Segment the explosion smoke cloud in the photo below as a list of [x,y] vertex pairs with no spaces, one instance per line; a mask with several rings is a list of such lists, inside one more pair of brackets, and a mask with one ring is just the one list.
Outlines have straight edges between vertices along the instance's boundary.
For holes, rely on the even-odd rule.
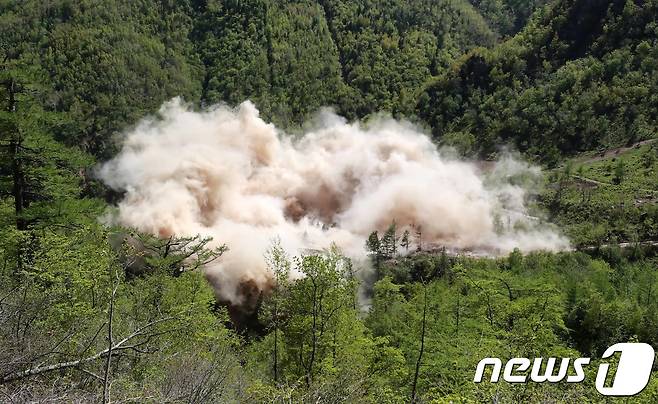
[[163,237],[205,235],[229,246],[229,251],[206,270],[220,297],[240,304],[239,285],[248,280],[263,288],[271,279],[262,256],[275,236],[280,238],[282,246],[293,254],[309,249],[322,249],[335,242],[348,257],[363,257],[366,236],[374,230],[384,230],[393,220],[403,230],[414,225],[422,226],[423,240],[450,248],[484,251],[493,254],[508,252],[516,247],[526,250],[558,250],[568,247],[567,240],[529,215],[526,206],[527,187],[510,183],[509,178],[538,174],[538,170],[511,158],[496,163],[494,169],[485,174],[475,164],[450,157],[410,124],[389,119],[379,119],[367,124],[350,123],[330,112],[323,112],[315,129],[295,138],[279,132],[274,126],[263,121],[254,105],[247,101],[234,109],[224,106],[216,106],[204,112],[190,111],[179,99],[164,104],[156,118],[145,119],[126,135],[122,151],[100,169],[100,177],[112,188],[125,191],[125,198],[119,203],[116,221]]

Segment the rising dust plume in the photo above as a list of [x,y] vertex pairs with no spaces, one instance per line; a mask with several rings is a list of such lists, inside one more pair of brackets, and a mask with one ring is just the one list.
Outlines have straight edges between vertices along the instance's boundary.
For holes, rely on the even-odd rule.
[[125,135],[122,152],[99,169],[100,178],[114,189],[125,191],[115,219],[119,223],[161,236],[212,236],[216,243],[226,243],[230,249],[206,271],[219,296],[236,304],[241,304],[240,284],[248,280],[263,288],[271,280],[263,256],[276,236],[285,250],[294,255],[309,249],[323,249],[335,242],[348,257],[359,258],[365,257],[365,238],[374,230],[384,230],[395,220],[400,231],[421,225],[423,243],[495,255],[508,252],[517,247],[523,251],[567,249],[569,242],[549,226],[529,214],[526,205],[528,186],[517,179],[538,177],[539,171],[515,159],[505,158],[483,173],[476,163],[461,161],[436,148],[430,139],[410,124],[389,119],[376,119],[366,123],[350,123],[330,112],[319,113],[313,129],[298,137],[288,136],[262,120],[253,104],[246,101],[236,108],[217,106],[203,112],[192,112],[177,98],[162,106],[157,118],[145,119]]

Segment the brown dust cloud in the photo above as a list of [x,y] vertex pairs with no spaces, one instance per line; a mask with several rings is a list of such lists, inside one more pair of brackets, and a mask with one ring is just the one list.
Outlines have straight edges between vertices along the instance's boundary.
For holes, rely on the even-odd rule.
[[334,244],[347,256],[366,263],[365,240],[373,230],[383,231],[395,220],[399,233],[421,227],[423,244],[485,255],[503,255],[516,248],[526,251],[567,249],[570,243],[554,227],[530,213],[528,205],[541,173],[538,169],[512,157],[505,157],[483,169],[483,163],[461,160],[448,151],[438,149],[428,137],[410,123],[386,118],[350,123],[329,111],[320,112],[302,135],[288,135],[260,118],[256,106],[247,101],[234,108],[218,105],[200,112],[193,111],[177,98],[162,106],[157,116],[145,119],[124,135],[121,153],[98,169],[100,178],[109,186],[124,193],[111,221],[162,237],[203,235],[213,237],[213,243],[228,245],[229,249],[221,258],[207,267],[206,272],[219,297],[235,304],[241,304],[240,285],[247,281],[263,289],[272,279],[263,256],[276,238],[291,256],[310,250],[323,250]]

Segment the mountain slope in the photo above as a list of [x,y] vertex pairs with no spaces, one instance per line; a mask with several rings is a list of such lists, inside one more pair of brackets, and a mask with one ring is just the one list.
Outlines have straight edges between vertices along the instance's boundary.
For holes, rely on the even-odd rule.
[[491,50],[479,49],[471,52],[458,61],[449,71],[427,87],[418,104],[419,115],[432,127],[435,136],[468,152],[492,155],[502,143],[511,143],[522,152],[532,155],[549,164],[555,164],[563,154],[622,144],[653,137],[658,129],[658,42],[658,2],[561,0],[540,14],[517,36]]
[[523,28],[534,11],[538,8],[546,4],[548,0],[470,0],[471,3],[487,21],[490,27],[500,35],[506,36],[515,34]]
[[137,1],[113,0],[104,2],[55,0],[47,3],[31,0],[0,2],[0,55],[29,62],[43,68],[43,75],[29,78],[48,90],[44,108],[66,114],[68,121],[58,129],[57,137],[71,144],[76,144],[104,158],[112,154],[111,137],[141,117],[156,110],[163,101],[178,95],[199,106],[221,102],[235,104],[251,98],[265,117],[283,126],[298,125],[323,105],[335,106],[340,113],[351,119],[382,111],[406,115],[413,114],[417,96],[428,77],[441,73],[463,52],[478,46],[493,46],[501,35],[492,28],[493,24],[466,0],[376,0],[308,0],[286,1],[260,0],[193,0],[177,2],[142,0]]

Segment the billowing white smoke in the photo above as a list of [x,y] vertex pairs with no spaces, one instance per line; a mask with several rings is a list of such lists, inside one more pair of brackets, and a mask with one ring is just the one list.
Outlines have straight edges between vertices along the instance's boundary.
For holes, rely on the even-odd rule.
[[474,164],[449,157],[410,124],[383,118],[364,125],[357,123],[351,124],[329,112],[321,113],[315,129],[296,139],[279,132],[274,126],[263,121],[253,103],[245,102],[235,109],[217,106],[205,112],[192,112],[176,99],[162,106],[159,117],[145,120],[127,134],[122,152],[100,169],[100,176],[111,188],[127,191],[119,206],[116,221],[164,237],[173,235],[190,236],[200,234],[214,237],[215,243],[226,243],[230,250],[206,271],[220,296],[240,304],[239,285],[248,279],[264,287],[271,278],[262,256],[276,236],[291,254],[337,244],[346,255],[357,258],[365,256],[365,239],[374,230],[384,230],[395,220],[400,231],[421,225],[423,243],[495,254],[507,252],[516,247],[525,250],[556,250],[568,247],[568,241],[527,214],[526,206],[526,186],[510,184],[509,178],[526,178],[539,172],[513,159],[502,160],[485,174]]

